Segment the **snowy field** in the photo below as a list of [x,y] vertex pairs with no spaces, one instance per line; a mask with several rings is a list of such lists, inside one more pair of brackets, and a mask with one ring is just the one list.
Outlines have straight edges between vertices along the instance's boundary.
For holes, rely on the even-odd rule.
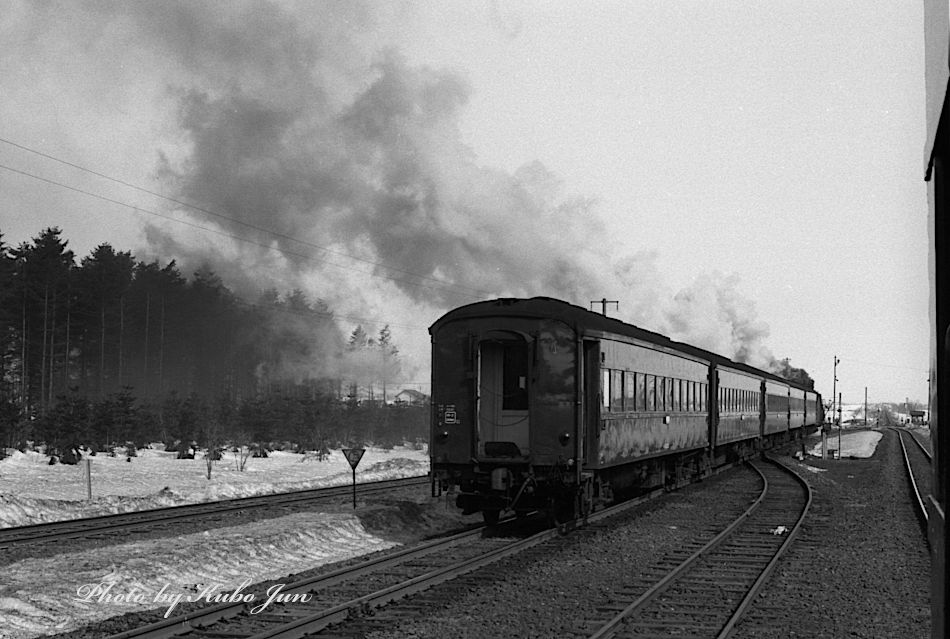
[[[245,581],[252,584],[391,547],[396,544],[368,533],[355,515],[348,513],[299,513],[282,517],[176,537],[121,544],[71,554],[65,564],[62,556],[25,559],[4,567],[0,590],[0,638],[23,639],[68,631],[131,611],[171,607],[175,600],[188,601],[238,590]],[[210,481],[206,479],[205,460],[176,460],[172,454],[147,449],[127,463],[124,457],[91,457],[94,499],[86,500],[84,466],[47,465],[44,455],[17,453],[0,463],[0,520],[7,526],[209,500],[350,483],[353,473],[340,451],[333,451],[327,461],[305,460],[302,455],[277,452],[267,459],[249,459],[244,472],[237,471],[232,458],[216,462]],[[356,470],[358,482],[420,475],[428,472],[428,452],[399,447],[391,451],[368,449]],[[246,589],[263,604],[267,594]]]
[[[853,432],[843,431],[841,435],[841,457],[867,458],[873,455],[879,442],[883,435],[878,431],[865,431]],[[838,432],[834,430],[826,436],[828,449],[838,449]],[[821,457],[821,445],[819,441],[816,445],[806,451],[809,456]]]
[[[23,639],[64,632],[129,612],[171,607],[169,617],[179,613],[175,601],[200,601],[219,593],[229,594],[241,588],[243,581],[251,584],[270,579],[281,579],[290,574],[394,546],[395,544],[368,533],[354,514],[302,513],[182,536],[122,544],[70,553],[68,560],[61,556],[26,559],[4,567],[0,586],[0,638]],[[264,603],[267,594],[246,586],[242,594],[254,594],[256,602]]]
[[[125,456],[110,457],[100,454],[90,458],[93,498],[88,500],[85,459],[75,466],[58,464],[49,467],[47,457],[38,453],[13,451],[12,455],[0,461],[0,528],[222,499],[352,483],[352,471],[341,451],[335,449],[324,462],[298,454],[276,451],[270,457],[248,459],[243,472],[237,470],[233,454],[227,452],[223,459],[214,463],[211,480],[206,479],[205,459],[177,460],[174,453],[145,449],[127,463]],[[397,447],[391,451],[368,448],[357,468],[357,482],[423,475],[429,471],[428,451]]]
[[[843,431],[841,435],[841,458],[869,458],[873,455],[883,435],[880,431]],[[829,450],[838,448],[838,433],[834,431],[827,436],[827,445]],[[807,455],[820,458],[822,453],[821,441],[805,451]],[[801,468],[816,473],[825,472],[826,469],[800,463]]]
[[[121,544],[71,554],[65,571],[62,557],[26,559],[4,567],[0,590],[0,638],[25,639],[68,631],[131,611],[161,608],[177,612],[175,603],[238,591],[255,595],[254,603],[266,602],[267,594],[241,584],[273,579],[395,545],[366,531],[357,517],[349,513],[299,513],[283,517],[176,537]],[[205,460],[175,460],[172,454],[141,450],[137,459],[92,457],[94,500],[86,501],[83,467],[48,466],[44,456],[22,453],[0,462],[0,516],[7,525],[277,491],[350,483],[351,471],[341,452],[335,450],[327,461],[301,461],[301,455],[278,453],[267,459],[250,459],[244,472],[235,471],[233,460],[217,461],[210,482],[205,477]],[[358,468],[357,480],[384,479],[422,474],[428,471],[427,452],[404,449],[386,451],[368,449]],[[870,457],[882,436],[878,431],[843,432],[842,449],[844,457]],[[817,457],[821,451],[820,443],[806,452]],[[837,447],[837,433],[829,439],[829,446]]]

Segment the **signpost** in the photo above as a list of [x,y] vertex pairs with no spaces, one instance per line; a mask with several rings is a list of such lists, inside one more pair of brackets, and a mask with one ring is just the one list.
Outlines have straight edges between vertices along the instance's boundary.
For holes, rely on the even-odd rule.
[[356,469],[365,451],[363,448],[357,448],[349,449],[343,448],[342,451],[351,467],[353,475],[353,507],[356,508]]

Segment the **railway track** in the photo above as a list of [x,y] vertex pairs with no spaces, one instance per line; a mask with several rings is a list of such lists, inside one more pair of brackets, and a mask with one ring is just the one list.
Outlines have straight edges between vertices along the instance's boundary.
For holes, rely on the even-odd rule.
[[698,549],[684,549],[681,556],[666,557],[661,565],[667,572],[649,589],[592,633],[590,639],[605,639],[609,637],[727,637],[766,582],[778,560],[796,536],[811,504],[811,491],[805,481],[783,466],[767,461],[757,461],[750,464],[762,477],[763,487],[760,495],[750,507],[721,533]]
[[[927,524],[929,517],[925,504],[926,497],[931,494],[933,481],[932,470],[932,453],[915,435],[908,431],[895,428],[900,441],[911,490],[917,513],[926,534]],[[912,445],[907,443],[908,438],[913,441]]]
[[[390,602],[431,587],[509,556],[557,534],[553,529],[521,539],[485,535],[485,526],[374,558],[330,573],[280,586],[272,585],[264,592],[243,591],[255,595],[252,601],[220,604],[111,636],[107,639],[155,639],[173,637],[198,639],[204,637],[279,638],[301,637],[315,633],[355,616],[368,613]],[[263,606],[275,588],[286,598]]]
[[[453,580],[510,556],[562,537],[571,527],[548,527],[524,537],[524,528],[532,522],[513,518],[492,527],[481,527],[399,551],[383,555],[331,573],[282,585],[278,590],[287,600],[258,607],[268,599],[267,591],[278,586],[262,586],[251,601],[219,604],[111,636],[107,639],[163,639],[171,636],[186,639],[240,637],[244,639],[287,639],[327,633],[353,635],[357,626],[365,632],[387,622],[372,616],[376,609]],[[659,490],[591,514],[585,521],[593,523],[613,517],[661,495],[665,491]]]
[[918,445],[922,448],[929,459],[932,459],[932,443],[929,438],[924,437],[919,431],[913,430],[908,431],[916,441]]
[[[0,529],[0,549],[59,540],[103,536],[146,526],[162,525],[227,512],[271,507],[309,501],[328,499],[351,495],[353,490],[352,484],[331,487],[223,500],[139,511]],[[430,479],[426,476],[414,477],[357,484],[357,494],[368,494],[391,490],[400,487],[428,485]]]

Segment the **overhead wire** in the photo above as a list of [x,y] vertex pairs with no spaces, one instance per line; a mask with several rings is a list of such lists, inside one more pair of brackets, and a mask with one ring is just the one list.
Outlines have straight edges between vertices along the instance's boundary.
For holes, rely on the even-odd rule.
[[[491,296],[490,292],[458,285],[435,277],[420,274],[383,263],[332,249],[283,233],[234,218],[180,199],[175,198],[37,150],[5,138],[0,137],[0,142],[19,149],[138,191],[229,222],[288,241],[297,243],[324,252],[417,278],[445,285],[444,289],[460,291],[464,289],[473,294]],[[4,169],[85,194],[128,207],[128,204],[3,165],[0,165]],[[394,277],[362,271],[355,271],[373,276],[407,283],[425,288],[433,288]],[[148,213],[190,225],[200,229],[212,232],[216,231],[147,210]],[[297,256],[301,255],[287,250],[258,243],[250,242],[264,247]],[[242,241],[250,241],[243,238],[225,233],[218,233]],[[348,268],[328,262],[324,262],[344,269]]]
[[[432,286],[398,277],[364,271],[341,265],[309,255],[274,246],[269,244],[240,236],[218,229],[208,227],[136,205],[131,204],[103,195],[19,169],[0,163],[1,169],[49,184],[130,209],[138,213],[144,213],[204,231],[263,248],[267,250],[272,250],[308,261],[320,263],[332,267],[373,277],[378,277],[429,290],[455,293],[467,298],[472,296],[458,291],[458,287],[448,286]],[[411,274],[415,277],[437,281],[433,278]]]
[[916,371],[919,372],[929,372],[928,369],[915,367],[911,367],[896,365],[892,365],[875,362],[870,362],[851,358],[842,357],[838,358],[840,362],[849,362],[869,366],[873,366],[887,368],[891,368]]

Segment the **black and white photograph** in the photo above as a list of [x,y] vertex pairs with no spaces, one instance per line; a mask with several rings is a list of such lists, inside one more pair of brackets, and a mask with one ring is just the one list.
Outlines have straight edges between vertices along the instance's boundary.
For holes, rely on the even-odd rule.
[[945,608],[950,436],[940,437],[940,413],[950,415],[950,163],[950,3],[940,1],[538,0],[0,0],[0,639],[365,637],[370,639],[667,637],[943,639],[950,625]]

